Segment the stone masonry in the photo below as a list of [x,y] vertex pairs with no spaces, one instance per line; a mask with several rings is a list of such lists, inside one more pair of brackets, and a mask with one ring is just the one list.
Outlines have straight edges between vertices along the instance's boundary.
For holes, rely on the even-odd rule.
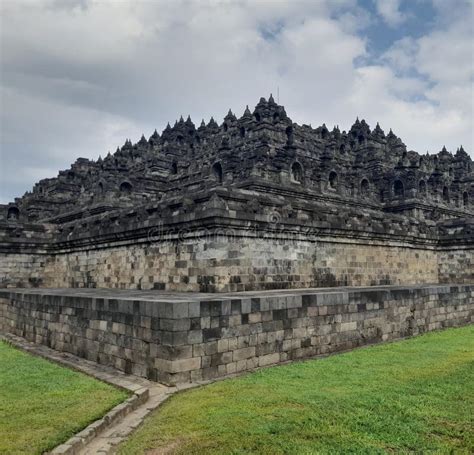
[[219,126],[214,119],[197,127],[188,117],[134,144],[129,140],[114,153],[94,161],[81,158],[54,178],[40,180],[29,193],[0,208],[0,288],[29,287],[100,288],[202,292],[226,292],[307,288],[325,286],[356,286],[429,283],[473,283],[474,193],[472,160],[461,146],[453,155],[444,148],[438,153],[422,155],[408,149],[391,130],[386,135],[378,124],[372,130],[364,120],[357,120],[348,131],[295,124],[272,97],[260,100],[252,112],[247,108],[239,119],[230,111]]
[[0,330],[63,351],[130,373],[170,385],[214,378],[292,360],[327,354],[377,342],[410,336],[441,328],[458,326],[474,322],[474,285],[447,285],[389,286],[362,288],[314,289],[290,291],[268,291],[228,294],[194,294],[136,291],[41,289],[0,290]]
[[213,120],[196,128],[190,117],[133,144],[129,139],[116,152],[94,161],[81,158],[56,177],[42,180],[23,196],[0,208],[0,331],[142,377],[172,385],[211,379],[262,367],[473,322],[474,293],[474,184],[472,160],[461,146],[453,155],[444,148],[438,153],[422,155],[408,149],[391,130],[386,135],[378,124],[372,130],[364,120],[357,120],[348,131],[295,124],[271,96],[238,118],[230,111],[220,126]]

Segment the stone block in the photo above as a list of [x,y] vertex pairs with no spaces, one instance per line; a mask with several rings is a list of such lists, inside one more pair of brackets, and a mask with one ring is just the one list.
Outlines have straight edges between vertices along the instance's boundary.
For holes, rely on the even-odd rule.
[[190,330],[191,321],[188,317],[184,317],[180,319],[169,319],[163,318],[159,319],[159,325],[160,323],[159,329],[161,330],[174,332],[181,331],[186,331]]
[[233,358],[232,352],[224,352],[220,353],[212,354],[211,359],[211,366],[216,366],[226,364],[232,362]]
[[220,354],[220,352],[225,352],[229,350],[229,340],[227,339],[219,339],[217,343],[217,350]]
[[211,318],[209,317],[201,317],[201,324],[200,322],[201,329],[210,329],[211,327]]
[[256,353],[256,348],[253,346],[250,347],[242,348],[234,350],[233,353],[233,361],[238,361],[252,357],[254,357]]
[[201,371],[202,371],[202,376],[203,380],[208,380],[213,379],[218,377],[219,375],[218,367],[216,366],[214,367],[203,368]]
[[188,338],[187,343],[191,344],[202,343],[203,341],[203,335],[202,330],[192,330],[188,332]]
[[317,307],[308,307],[307,309],[307,313],[308,317],[315,317],[319,315],[319,308]]
[[271,354],[265,355],[258,357],[258,366],[263,367],[261,366],[266,366],[272,364],[276,364],[280,362],[280,353],[276,352]]
[[[242,324],[242,316],[240,315],[231,315],[229,318],[228,322],[228,326],[231,327],[238,326]],[[250,318],[250,315],[249,316]]]
[[203,341],[206,342],[216,340],[220,338],[221,337],[222,329],[219,327],[215,327],[217,328],[203,329],[202,330]]
[[189,318],[198,318],[201,316],[200,311],[200,302],[190,302],[188,305]]
[[248,322],[251,324],[259,322],[261,322],[262,318],[261,317],[261,313],[259,312],[257,313],[253,313],[249,314],[249,318]]
[[200,344],[196,344],[192,346],[193,348],[193,357],[200,357],[205,355],[205,349],[204,351],[205,345],[206,344],[201,343]]
[[201,367],[203,368],[207,368],[211,366],[212,356],[210,355],[203,355],[201,358]]
[[173,302],[172,307],[172,316],[174,319],[178,319],[189,318],[189,303],[187,302]]
[[239,360],[236,362],[234,363],[236,364],[235,371],[236,373],[244,371],[247,369],[247,363],[246,359],[242,359],[244,360]]
[[174,360],[155,359],[154,366],[160,371],[171,373],[178,373],[198,369],[201,367],[201,357],[193,357],[193,358]]
[[356,330],[357,328],[357,321],[353,321],[355,322],[351,322],[341,323],[341,327],[340,330],[343,331],[347,331]]
[[203,344],[204,351],[206,355],[212,355],[217,353],[218,351],[218,342],[216,341],[210,341],[212,342],[207,342]]
[[252,304],[251,299],[246,298],[242,298],[244,299],[241,299],[241,313],[243,314],[247,314],[251,312],[252,310]]
[[231,315],[239,315],[242,313],[242,309],[241,300],[239,299],[232,299],[231,302]]
[[231,362],[226,365],[226,373],[228,374],[232,374],[236,373],[237,362]]

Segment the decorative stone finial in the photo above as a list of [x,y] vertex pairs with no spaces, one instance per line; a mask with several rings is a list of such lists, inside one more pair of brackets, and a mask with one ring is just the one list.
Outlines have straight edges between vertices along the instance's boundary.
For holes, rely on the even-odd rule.
[[227,114],[224,119],[226,121],[232,121],[236,120],[236,118],[231,109],[230,108]]
[[373,132],[375,136],[380,137],[385,137],[384,131],[381,128],[378,122],[377,122],[376,126]]
[[188,115],[188,116],[185,123],[187,127],[189,127],[193,129],[195,126],[191,119],[190,115]]
[[207,126],[209,127],[216,128],[218,127],[218,125],[214,119],[212,116]]

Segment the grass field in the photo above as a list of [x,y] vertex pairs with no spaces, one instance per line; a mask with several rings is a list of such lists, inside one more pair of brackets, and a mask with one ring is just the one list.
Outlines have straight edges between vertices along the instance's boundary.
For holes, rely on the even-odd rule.
[[84,375],[30,355],[14,348],[0,341],[0,454],[39,454],[51,449],[63,442],[93,421],[99,418],[110,409],[127,397],[127,393]]
[[250,453],[273,454],[354,453],[473,453],[474,367],[474,326],[436,332],[398,342],[374,346],[326,358],[266,369],[245,376],[177,394],[156,411],[120,450],[120,454],[243,454]]

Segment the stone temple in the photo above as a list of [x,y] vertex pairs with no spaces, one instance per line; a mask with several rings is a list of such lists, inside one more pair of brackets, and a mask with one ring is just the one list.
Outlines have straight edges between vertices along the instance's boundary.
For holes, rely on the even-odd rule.
[[[472,319],[474,271],[474,171],[472,159],[461,146],[454,154],[443,148],[438,154],[420,154],[411,150],[390,130],[387,135],[378,124],[373,128],[358,118],[349,131],[293,123],[284,108],[271,98],[261,98],[252,113],[247,107],[239,119],[230,111],[220,125],[213,119],[196,127],[189,117],[134,143],[129,140],[114,153],[94,161],[81,158],[55,178],[40,180],[31,191],[9,204],[0,205],[0,289],[4,304],[3,317],[0,304],[0,328],[16,334],[168,383],[226,374],[263,365],[355,346],[372,340],[394,338],[448,325],[459,325]],[[369,311],[385,311],[383,326],[364,325]],[[96,336],[99,331],[120,337],[108,342],[115,353],[106,352]],[[141,361],[126,353],[133,343],[125,337],[134,338]],[[248,338],[261,333],[272,336],[271,343]],[[72,316],[75,320],[66,332],[56,329]],[[314,336],[315,327],[324,322],[326,328]],[[325,292],[312,288],[338,288]],[[448,310],[445,293],[450,294]],[[239,335],[235,327],[244,327]]]
[[31,192],[0,208],[0,251],[1,257],[0,286],[85,287],[213,292],[334,286],[447,282],[474,278],[469,252],[473,239],[474,193],[474,170],[472,160],[461,146],[454,155],[445,149],[435,155],[421,155],[408,149],[391,130],[387,135],[378,125],[372,130],[364,120],[357,120],[349,131],[294,124],[283,109],[271,96],[267,102],[263,97],[252,112],[247,108],[239,119],[230,111],[220,126],[213,119],[197,128],[189,117],[165,128],[161,135],[155,131],[148,140],[143,136],[135,145],[128,140],[116,152],[96,161],[79,158],[69,169],[36,184]]

